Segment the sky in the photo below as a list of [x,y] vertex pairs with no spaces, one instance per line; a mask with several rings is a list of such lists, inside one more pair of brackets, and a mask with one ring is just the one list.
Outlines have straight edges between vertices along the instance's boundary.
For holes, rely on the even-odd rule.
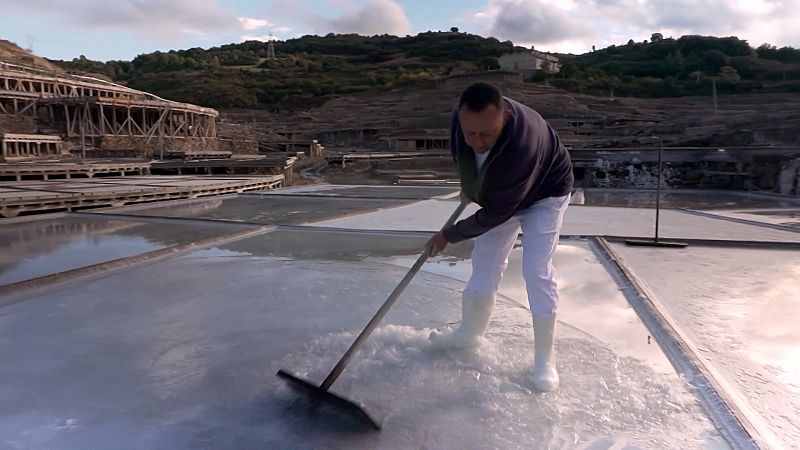
[[411,35],[431,30],[448,30],[454,26],[460,30],[546,51],[579,53],[613,44],[624,44],[630,39],[641,42],[657,31],[666,37],[693,34],[740,37],[756,47],[764,43],[800,48],[800,0],[358,0],[284,0],[262,1],[232,0],[40,0],[0,0],[0,39],[7,39],[42,56],[53,59],[71,59],[82,55],[95,60],[129,60],[142,53],[199,47],[205,48],[248,40],[288,39],[310,34],[341,33]]

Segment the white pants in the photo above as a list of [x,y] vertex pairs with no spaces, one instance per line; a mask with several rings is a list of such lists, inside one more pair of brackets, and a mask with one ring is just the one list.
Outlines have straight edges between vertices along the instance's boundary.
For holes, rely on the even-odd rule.
[[570,199],[568,195],[561,197],[550,197],[537,202],[527,209],[520,212],[502,224],[476,238],[472,255],[472,274],[464,290],[477,294],[494,297],[497,293],[505,270],[508,265],[508,258],[521,229],[523,235],[522,241],[523,251],[523,274],[525,281],[529,304],[533,315],[547,317],[551,317],[556,314],[558,302],[558,293],[552,261],[558,242],[564,214]]

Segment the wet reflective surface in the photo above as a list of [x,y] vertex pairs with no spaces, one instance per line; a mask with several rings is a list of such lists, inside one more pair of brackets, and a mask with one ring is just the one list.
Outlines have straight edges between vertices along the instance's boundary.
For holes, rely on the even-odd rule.
[[113,211],[142,216],[178,217],[222,220],[263,224],[296,224],[349,215],[381,208],[390,208],[410,203],[410,200],[378,199],[321,198],[259,195],[243,195],[232,197],[201,199],[188,202],[179,202],[163,206],[143,206],[128,208],[120,208]]
[[[434,352],[427,346],[430,330],[460,321],[460,293],[470,273],[470,242],[448,247],[444,255],[429,261],[333,388],[366,403],[385,420],[381,434],[369,434],[321,409],[314,411],[273,374],[285,367],[320,382],[415,260],[428,238],[425,234],[378,232],[382,230],[437,231],[456,205],[456,200],[410,200],[453,193],[451,188],[317,186],[286,190],[285,195],[251,194],[107,210],[154,219],[151,223],[92,214],[0,226],[0,284],[234,233],[247,226],[171,219],[176,218],[348,228],[352,231],[280,230],[87,280],[79,279],[22,295],[22,301],[0,308],[0,448],[476,448],[633,448],[728,448],[696,399],[687,389],[585,240],[563,240],[554,258],[561,295],[556,350],[562,388],[547,394],[534,393],[527,378],[532,366],[532,329],[521,272],[521,248],[513,250],[487,338],[478,352]],[[798,377],[796,318],[800,264],[795,253],[748,249],[689,248],[682,250],[625,249],[625,264],[647,282],[702,354],[791,447],[796,444]],[[567,211],[563,235],[652,236],[653,209],[572,205]],[[662,211],[661,236],[752,241],[800,241],[800,234],[674,211]],[[752,206],[741,194],[716,193],[706,198],[675,193],[671,205]],[[767,201],[748,213],[770,220],[794,219],[792,211]],[[588,200],[641,206],[649,201],[640,192]]]
[[[77,282],[0,309],[0,355],[6,363],[0,366],[0,437],[13,448],[377,448],[531,448],[531,442],[555,448],[727,448],[701,408],[653,346],[645,350],[645,330],[626,306],[609,275],[600,269],[585,243],[559,247],[557,262],[565,287],[557,343],[561,388],[549,394],[532,393],[527,377],[532,366],[532,337],[529,312],[519,304],[519,278],[508,276],[484,345],[476,352],[437,352],[429,349],[427,337],[432,329],[459,320],[461,280],[427,270],[419,274],[334,387],[336,391],[365,402],[385,420],[382,433],[364,433],[359,427],[323,410],[314,410],[273,374],[282,367],[321,381],[406,271],[396,263],[417,253],[424,238],[362,235],[364,245],[343,244],[342,233],[304,232],[300,240],[293,231],[278,231],[105,277],[88,284]],[[462,274],[468,246],[458,246],[447,256],[431,261],[429,269],[442,265]],[[519,272],[519,258],[515,254],[509,273]],[[624,346],[621,336],[627,334],[636,345]],[[607,318],[603,325],[585,315]]]
[[698,247],[661,250],[614,245],[627,264],[652,290],[671,315],[689,335],[701,356],[717,368],[731,386],[743,395],[747,403],[785,448],[800,448],[800,328],[796,325],[800,314],[800,252],[794,251],[708,248]]
[[8,284],[125,257],[132,256],[158,249],[226,235],[236,230],[226,226],[195,226],[183,224],[158,224],[82,216],[0,225],[0,285]]
[[[800,234],[790,230],[786,231],[754,225],[733,222],[725,220],[695,215],[688,212],[673,210],[661,210],[659,217],[659,237],[674,238],[771,242],[800,242]],[[562,234],[575,235],[604,235],[634,237],[653,237],[655,232],[655,210],[639,208],[596,207],[588,206],[573,206],[567,209]]]
[[261,195],[320,195],[338,197],[388,198],[411,199],[416,199],[420,200],[457,193],[458,188],[442,187],[394,186],[354,186],[328,185],[291,188],[273,191],[264,191]]
[[[680,238],[783,242],[800,242],[800,234],[789,230],[785,231],[708,217],[704,217],[677,210],[661,210],[659,222],[659,236],[667,238]],[[653,237],[655,230],[655,210],[642,208],[629,208],[570,205],[566,211],[561,234],[575,236],[606,236]],[[345,217],[322,221],[319,225],[344,228],[363,229],[437,231],[458,204],[456,200],[427,200],[385,211],[363,214],[356,217]],[[478,205],[470,204],[461,219],[478,210]]]
[[800,229],[800,209],[787,209],[783,210],[748,210],[726,211],[711,211],[712,213],[720,216],[751,221],[797,228]]
[[[744,192],[726,191],[661,189],[660,206],[664,208],[721,209],[744,208],[788,208],[800,206],[800,199],[795,199]],[[656,205],[656,190],[587,189],[583,191],[584,204],[590,206],[645,207],[653,209]]]

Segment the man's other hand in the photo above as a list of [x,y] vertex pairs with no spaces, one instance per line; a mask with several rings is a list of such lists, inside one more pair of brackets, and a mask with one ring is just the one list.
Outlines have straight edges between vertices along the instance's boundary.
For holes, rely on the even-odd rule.
[[433,257],[437,255],[437,254],[445,249],[448,243],[446,239],[443,234],[439,232],[429,241],[428,245],[430,246],[431,250],[430,256]]

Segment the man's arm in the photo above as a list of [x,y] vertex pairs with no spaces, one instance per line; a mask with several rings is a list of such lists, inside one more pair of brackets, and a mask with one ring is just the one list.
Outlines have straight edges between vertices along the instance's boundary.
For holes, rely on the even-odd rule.
[[523,148],[515,148],[513,154],[503,155],[503,161],[513,161],[512,165],[506,162],[501,168],[502,174],[492,181],[492,185],[487,195],[486,205],[471,216],[442,231],[445,238],[450,244],[476,237],[505,222],[515,214],[531,190],[541,168],[541,163],[536,156],[541,152],[533,152]]

